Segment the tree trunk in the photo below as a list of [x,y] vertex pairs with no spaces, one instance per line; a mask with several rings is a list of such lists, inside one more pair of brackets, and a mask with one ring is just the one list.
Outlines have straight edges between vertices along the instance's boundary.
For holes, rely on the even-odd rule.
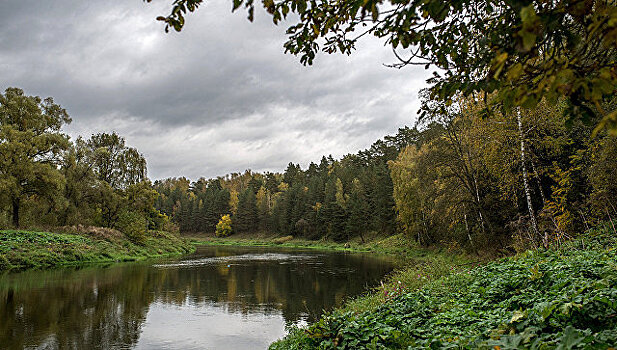
[[18,198],[14,198],[12,202],[12,220],[14,228],[19,228],[19,224],[20,220],[19,219],[20,199]]
[[617,229],[616,231],[615,225],[609,212],[607,207],[605,207],[605,210],[607,214],[612,227],[615,234],[617,234]]
[[467,236],[472,248],[477,255],[477,250],[471,236],[470,228],[468,222],[466,208],[464,205],[463,208],[464,212],[465,210],[464,217],[465,224]]
[[[525,144],[520,109],[517,109],[517,119],[519,132],[520,144],[520,153],[523,176],[524,189],[526,197],[530,219],[534,233],[538,238],[540,235],[535,215],[533,208],[531,197],[531,193],[528,181],[528,176],[526,164],[525,149]],[[547,239],[546,235],[543,239],[543,243],[545,247],[548,245]]]
[[476,202],[478,209],[478,213],[481,224],[482,230],[484,235],[486,235],[485,227],[485,223],[481,208],[479,192],[477,181],[477,179],[474,175],[474,186],[476,198]]
[[530,160],[531,165],[535,175],[536,181],[538,185],[539,191],[543,204],[543,206],[546,202],[546,199],[542,186],[541,180],[539,176],[539,174],[533,160]]
[[579,209],[578,211],[582,219],[585,226],[587,232],[590,229],[586,219],[583,212]]
[[610,200],[607,200],[608,204],[610,205],[613,210],[614,213],[617,214],[617,210]]

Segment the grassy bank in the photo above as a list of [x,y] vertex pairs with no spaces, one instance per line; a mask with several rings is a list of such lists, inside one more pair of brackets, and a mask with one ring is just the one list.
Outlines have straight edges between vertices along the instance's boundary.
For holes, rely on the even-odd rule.
[[194,244],[199,245],[203,245],[246,246],[280,247],[325,250],[331,250],[355,252],[371,252],[375,253],[419,258],[430,257],[443,254],[443,250],[429,250],[418,247],[414,242],[404,238],[401,234],[387,237],[381,236],[375,236],[367,237],[364,242],[357,238],[345,243],[334,242],[327,240],[310,240],[298,238],[290,236],[280,236],[268,234],[258,233],[256,234],[235,234],[231,236],[223,238],[216,237],[210,234],[188,235],[183,236]]
[[138,260],[151,257],[189,253],[195,248],[177,236],[166,232],[150,231],[143,244],[135,244],[126,239],[126,237],[117,231],[100,229],[93,229],[86,232],[70,232],[62,233],[40,232],[20,230],[0,230],[0,270],[34,268],[89,263]]
[[[518,349],[522,348],[543,349],[567,349],[578,348],[607,349],[617,345],[617,270],[616,237],[598,230],[564,247],[546,250],[530,251],[520,255],[491,262],[478,267],[460,266],[453,269],[439,263],[427,267],[426,273],[433,270],[444,277],[422,276],[422,266],[399,273],[399,277],[415,274],[416,284],[406,286],[407,290],[393,290],[390,295],[371,294],[325,316],[307,329],[293,329],[287,337],[273,344],[270,349],[358,349],[391,348],[395,349],[424,348],[448,349],[453,348]],[[409,281],[401,281],[401,286]]]

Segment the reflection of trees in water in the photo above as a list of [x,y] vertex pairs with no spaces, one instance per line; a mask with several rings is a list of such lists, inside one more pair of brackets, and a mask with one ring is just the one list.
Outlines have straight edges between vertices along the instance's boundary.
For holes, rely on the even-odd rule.
[[[363,291],[368,283],[374,283],[391,268],[390,263],[362,255],[320,254],[307,260],[289,261],[243,261],[239,263],[222,261],[215,264],[189,267],[157,268],[145,265],[130,265],[76,270],[61,270],[25,273],[0,277],[0,344],[9,344],[15,348],[46,343],[60,348],[109,348],[115,345],[130,346],[136,344],[150,304],[156,302],[181,306],[189,303],[193,305],[206,304],[222,306],[225,312],[246,314],[253,313],[272,314],[281,313],[288,324],[306,318],[310,321],[314,320],[325,310],[340,305],[345,298]],[[229,248],[210,248],[215,256],[229,255]],[[235,254],[256,251],[233,249]]]
[[[8,275],[0,279],[0,344],[14,349],[42,345],[41,348],[65,348],[72,349],[109,348],[116,344],[133,345],[137,342],[141,325],[145,319],[149,304],[153,297],[144,287],[147,283],[144,269],[115,269],[90,269],[78,271],[61,270],[20,274],[20,280],[10,280]],[[51,282],[51,286],[32,286],[41,278]]]
[[[375,283],[392,268],[392,263],[366,255],[332,253],[315,255],[312,259],[294,261],[244,261],[239,263],[223,261],[215,264],[188,268],[171,268],[165,270],[177,277],[167,279],[163,285],[158,286],[156,292],[158,302],[183,305],[187,300],[194,304],[205,303],[213,303],[224,304],[229,312],[248,314],[254,312],[269,313],[282,311],[283,316],[287,322],[295,322],[304,318],[313,321],[326,309],[331,309],[341,304],[347,297],[355,295],[365,290],[367,286]],[[237,253],[254,253],[254,250],[243,250],[236,249]],[[164,291],[176,290],[173,294]]]

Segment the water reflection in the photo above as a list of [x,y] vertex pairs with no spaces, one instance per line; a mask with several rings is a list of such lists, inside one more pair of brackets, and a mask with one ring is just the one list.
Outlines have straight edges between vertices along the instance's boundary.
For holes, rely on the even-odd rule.
[[0,348],[71,348],[78,349],[101,348],[223,348],[228,349],[261,348],[283,335],[285,324],[314,321],[323,311],[340,305],[345,298],[356,295],[375,283],[392,268],[392,262],[366,255],[289,250],[285,251],[254,248],[201,247],[196,254],[180,261],[161,261],[155,264],[131,264],[6,274],[0,278]]

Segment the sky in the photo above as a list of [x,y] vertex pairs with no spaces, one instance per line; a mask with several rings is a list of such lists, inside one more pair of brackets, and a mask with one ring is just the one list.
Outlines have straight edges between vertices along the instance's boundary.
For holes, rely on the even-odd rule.
[[289,162],[298,163],[304,168],[312,161],[319,162],[322,155],[332,155],[336,158],[368,147],[379,138],[396,133],[399,127],[414,125],[419,107],[418,91],[426,86],[427,71],[418,66],[395,69],[383,66],[395,60],[390,50],[376,37],[361,41],[352,55],[319,55],[312,66],[303,66],[295,56],[284,53],[285,31],[290,21],[275,26],[265,12],[257,11],[254,23],[247,21],[245,12],[231,13],[231,0],[209,0],[194,14],[188,17],[185,29],[179,33],[165,33],[163,24],[154,18],[168,14],[172,0],[154,0],[149,4],[136,0],[79,1],[75,0],[2,0],[0,4],[0,89],[19,86],[28,94],[52,98],[66,110],[74,121],[63,130],[74,139],[80,135],[86,138],[95,133],[115,131],[126,139],[128,145],[136,148],[147,158],[149,178],[154,179],[184,176],[194,180],[203,177],[209,178],[250,169],[254,171],[283,171]]

